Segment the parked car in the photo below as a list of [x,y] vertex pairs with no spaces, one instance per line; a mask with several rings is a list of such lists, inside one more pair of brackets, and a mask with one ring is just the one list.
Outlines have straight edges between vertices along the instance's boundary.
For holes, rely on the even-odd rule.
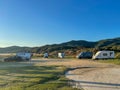
[[79,59],[85,58],[89,59],[92,58],[93,54],[92,52],[82,52],[75,57]]
[[31,59],[32,55],[31,53],[21,52],[18,53],[17,52],[15,56],[8,57],[3,60],[6,62],[14,62],[27,61]]
[[12,57],[8,57],[4,59],[4,62],[17,62],[24,61],[21,57],[17,56],[10,56]]

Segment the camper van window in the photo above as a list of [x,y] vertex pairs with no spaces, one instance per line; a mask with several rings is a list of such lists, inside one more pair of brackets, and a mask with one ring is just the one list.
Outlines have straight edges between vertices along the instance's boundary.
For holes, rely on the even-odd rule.
[[107,56],[107,53],[103,53],[103,56]]
[[110,57],[113,53],[114,52],[110,52]]

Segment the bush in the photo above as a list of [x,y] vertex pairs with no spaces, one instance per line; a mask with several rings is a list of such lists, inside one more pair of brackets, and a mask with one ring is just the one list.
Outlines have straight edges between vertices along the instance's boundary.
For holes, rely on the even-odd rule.
[[120,59],[120,53],[117,53],[115,57],[115,58]]

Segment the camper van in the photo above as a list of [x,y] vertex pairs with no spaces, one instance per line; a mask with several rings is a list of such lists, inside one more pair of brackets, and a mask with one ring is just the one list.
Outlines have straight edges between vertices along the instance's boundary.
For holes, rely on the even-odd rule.
[[80,54],[75,57],[79,59],[86,58],[92,58],[93,53],[91,52],[81,52]]
[[58,57],[60,58],[64,58],[65,54],[63,53],[58,53]]
[[33,54],[24,52],[20,52],[15,54],[17,55],[15,56],[20,57],[25,60],[30,60],[32,56],[32,55]]
[[44,58],[48,58],[48,53],[44,53]]
[[111,59],[115,57],[115,55],[114,51],[99,51],[94,55],[93,55],[92,59]]

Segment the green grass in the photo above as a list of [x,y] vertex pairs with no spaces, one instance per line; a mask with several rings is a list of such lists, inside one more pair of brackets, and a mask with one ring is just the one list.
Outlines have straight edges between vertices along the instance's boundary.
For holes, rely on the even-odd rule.
[[101,62],[106,63],[110,63],[120,65],[120,59],[111,59],[109,60],[98,60]]
[[29,64],[28,65],[24,63],[17,63],[13,62],[15,63],[9,62],[0,62],[0,90],[77,90],[79,89],[72,88],[67,85],[67,81],[69,81],[64,77],[64,73],[66,70],[67,69],[63,66],[36,66]]

